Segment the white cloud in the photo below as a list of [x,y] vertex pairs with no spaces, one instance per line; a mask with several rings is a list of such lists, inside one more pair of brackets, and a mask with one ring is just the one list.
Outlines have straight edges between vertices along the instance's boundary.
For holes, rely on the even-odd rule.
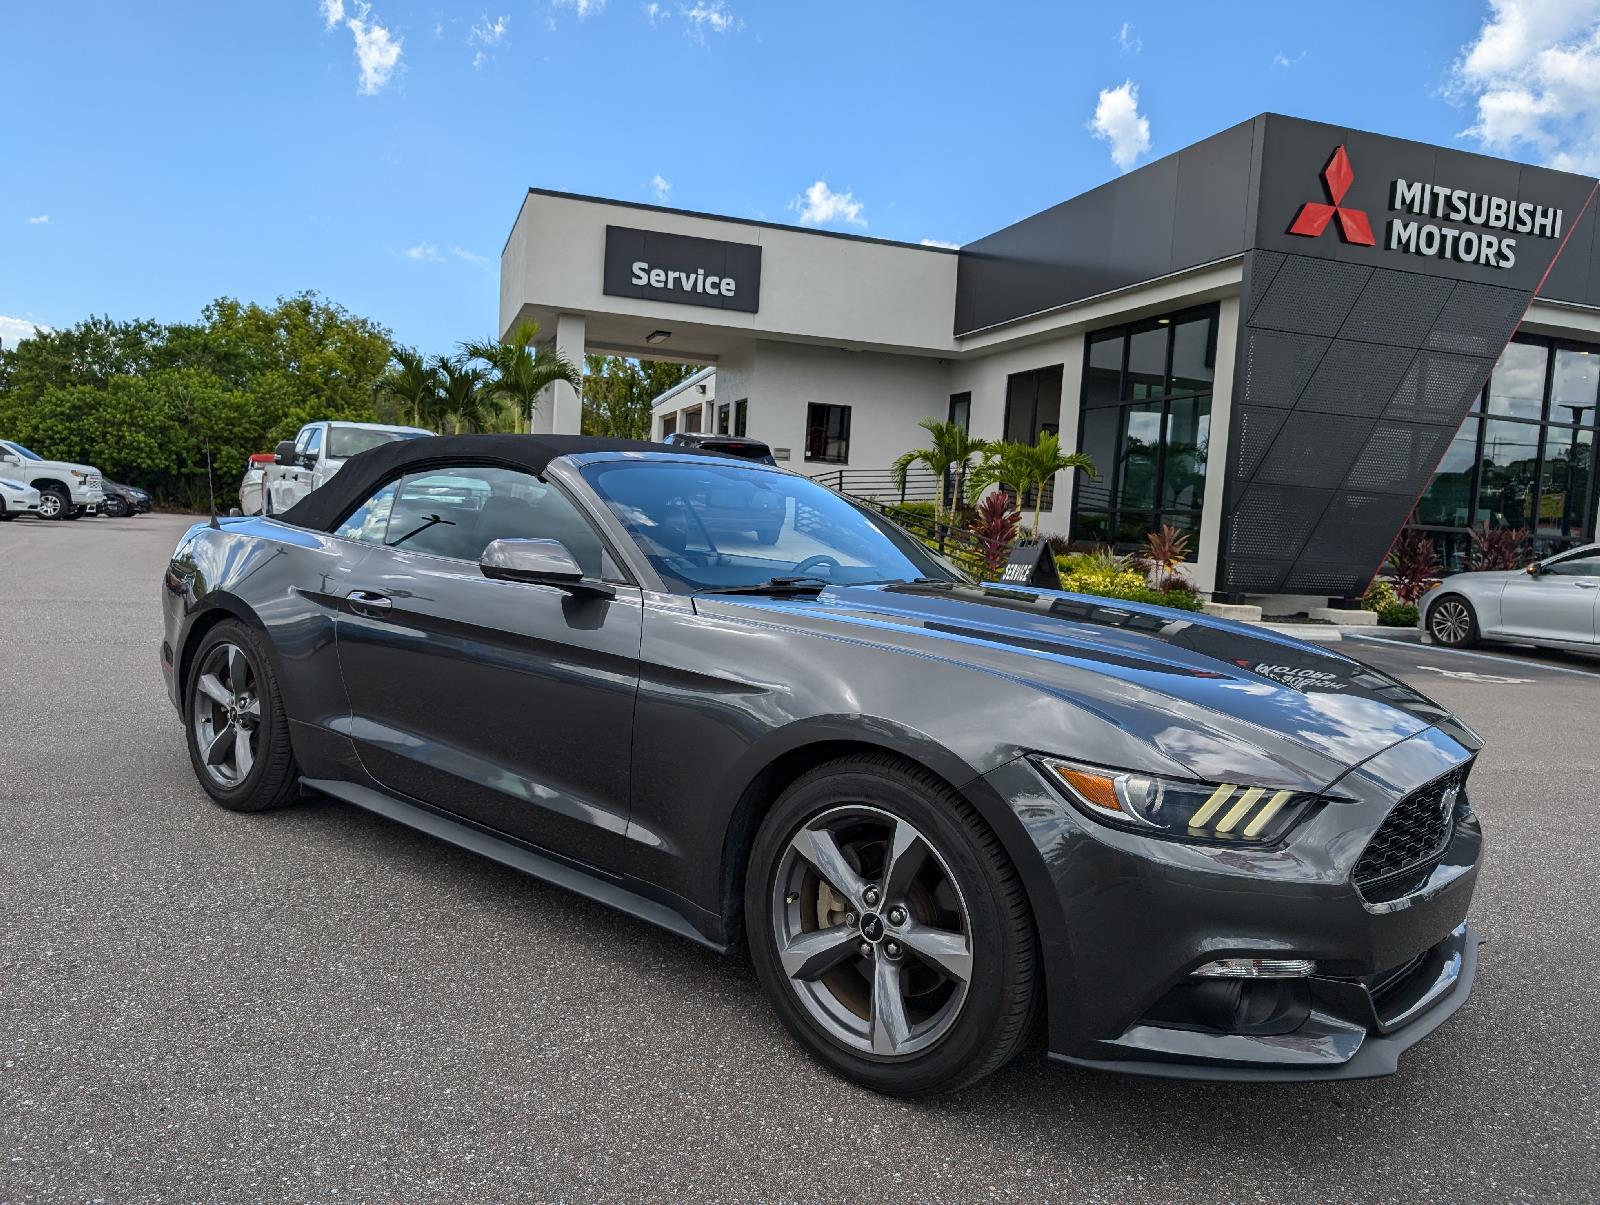
[[436,262],[442,259],[437,247],[432,243],[424,241],[405,249],[402,253],[405,257],[414,261],[421,261]]
[[49,214],[40,214],[42,215],[31,216],[27,218],[28,224],[42,225],[48,223],[50,219]]
[[1123,22],[1116,36],[1117,41],[1122,52],[1138,54],[1142,51],[1142,40],[1136,37],[1131,23]]
[[491,21],[486,14],[482,20],[473,24],[468,37],[468,45],[477,44],[487,46],[497,45],[503,41],[509,25],[509,16],[501,16]]
[[1296,66],[1304,59],[1306,53],[1303,49],[1299,54],[1291,58],[1281,51],[1275,54],[1271,66],[1286,69]]
[[452,255],[465,262],[477,265],[484,265],[490,262],[488,258],[472,251],[452,244],[449,248]]
[[1485,150],[1501,153],[1532,153],[1551,166],[1569,171],[1600,172],[1600,0],[1490,0],[1490,12],[1474,41],[1465,46],[1452,71],[1450,96],[1474,105],[1477,121],[1461,133],[1476,139]]
[[573,9],[580,20],[600,13],[604,9],[606,0],[553,0],[556,7]]
[[0,315],[0,341],[6,349],[15,349],[18,343],[33,336],[37,333],[48,333],[52,329],[29,320]]
[[799,211],[801,224],[806,225],[821,225],[838,222],[863,228],[868,225],[864,217],[864,205],[855,199],[852,192],[833,192],[825,181],[818,179],[801,196],[794,198],[790,207]]
[[344,9],[343,0],[320,0],[320,7],[324,18],[326,30],[331,30],[340,25],[344,20]]
[[393,36],[390,30],[374,20],[368,20],[371,10],[368,4],[357,2],[357,15],[348,19],[346,23],[355,40],[355,54],[359,67],[359,93],[373,96],[389,83],[399,65],[402,54],[402,40]]
[[1150,146],[1149,120],[1138,112],[1138,86],[1128,79],[1121,86],[1100,90],[1094,116],[1087,126],[1097,138],[1109,144],[1113,161],[1120,170],[1127,171]]
[[697,36],[707,31],[720,34],[736,31],[743,27],[743,22],[726,8],[722,0],[697,0],[693,6],[682,10],[682,14],[690,24],[691,32]]
[[920,240],[920,244],[924,246],[948,249],[959,249],[960,244],[953,242],[931,238],[924,238]]
[[652,25],[671,16],[670,12],[661,4],[653,0],[646,4],[643,11]]
[[657,172],[648,183],[653,195],[658,203],[665,204],[669,203],[672,184]]

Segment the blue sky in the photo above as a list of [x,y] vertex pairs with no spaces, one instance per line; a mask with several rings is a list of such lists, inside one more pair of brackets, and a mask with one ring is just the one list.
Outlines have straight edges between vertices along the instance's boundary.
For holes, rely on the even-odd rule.
[[501,0],[465,7],[407,0],[233,0],[228,4],[11,2],[0,13],[0,337],[13,341],[22,320],[59,327],[91,314],[185,320],[218,294],[262,301],[309,287],[391,327],[400,341],[438,352],[494,330],[498,256],[525,188],[531,185],[911,240],[969,241],[1266,109],[1593,172],[1600,157],[1600,0],[1474,0],[1374,6],[1255,4],[768,2],[741,0]]

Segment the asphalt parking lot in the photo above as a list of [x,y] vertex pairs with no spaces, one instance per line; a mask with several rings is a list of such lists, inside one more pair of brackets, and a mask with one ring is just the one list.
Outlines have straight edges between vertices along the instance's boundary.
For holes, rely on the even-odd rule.
[[1469,655],[1355,639],[1339,647],[1397,672],[1456,710],[1490,742],[1472,781],[1490,843],[1473,919],[1487,936],[1474,997],[1388,1079],[1316,1085],[1211,1085],[1108,1077],[1027,1058],[963,1095],[928,1106],[888,1101],[842,1083],[810,1063],[778,1027],[747,967],[345,805],[323,800],[255,817],[214,808],[194,782],[158,669],[158,576],[186,519],[146,517],[0,525],[0,884],[0,1199],[712,1198],[1189,1200],[1596,1200],[1600,1192],[1600,806],[1597,800],[1600,659],[1518,653]]

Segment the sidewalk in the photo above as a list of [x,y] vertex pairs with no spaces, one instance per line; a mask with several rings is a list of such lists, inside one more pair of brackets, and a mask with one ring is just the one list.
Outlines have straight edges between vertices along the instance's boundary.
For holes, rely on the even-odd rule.
[[1343,627],[1331,624],[1308,622],[1283,622],[1267,620],[1254,625],[1282,634],[1309,641],[1340,642],[1346,632],[1367,639],[1378,639],[1411,644],[1422,643],[1422,631],[1414,627],[1361,626]]

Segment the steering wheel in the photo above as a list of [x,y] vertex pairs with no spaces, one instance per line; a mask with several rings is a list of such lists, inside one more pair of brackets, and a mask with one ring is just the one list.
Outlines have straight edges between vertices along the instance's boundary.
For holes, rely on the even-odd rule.
[[820,576],[831,578],[834,571],[842,568],[841,563],[834,558],[824,554],[816,554],[806,558],[795,565],[791,574],[796,577],[812,575],[806,571],[813,568],[821,568],[827,565],[827,571]]

